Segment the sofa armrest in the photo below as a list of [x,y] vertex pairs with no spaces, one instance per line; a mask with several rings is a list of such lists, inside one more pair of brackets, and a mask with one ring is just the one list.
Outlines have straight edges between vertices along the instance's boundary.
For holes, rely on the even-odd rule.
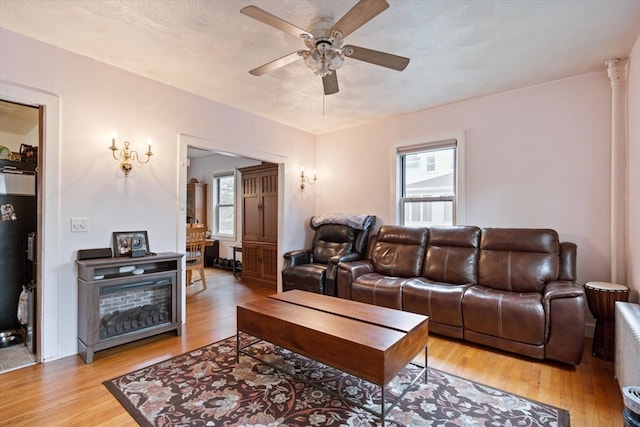
[[311,259],[311,249],[307,250],[300,250],[292,251],[288,252],[283,255],[284,261],[283,271],[290,267],[293,267],[299,265],[310,263]]
[[346,299],[351,299],[351,284],[356,278],[364,274],[370,273],[374,271],[374,267],[371,260],[358,260],[360,261],[348,262],[340,262],[337,267],[338,267],[336,280],[337,294],[338,297]]
[[546,332],[545,358],[555,360],[574,365],[579,365],[582,359],[584,343],[584,331],[585,299],[583,287],[579,284],[567,281],[555,281],[549,283],[545,288],[543,296],[543,304],[546,316]]
[[560,259],[560,268],[558,280],[563,281],[569,281],[576,282],[576,268],[577,246],[575,243],[569,242],[561,242],[559,255]]
[[338,264],[341,262],[349,262],[356,261],[362,259],[362,254],[355,252],[348,253],[334,256],[330,258],[327,265],[326,276],[326,295],[337,296],[337,280]]
[[329,263],[337,266],[339,263],[344,262],[351,262],[360,260],[363,258],[363,254],[355,252],[351,252],[346,254],[338,255],[334,256],[329,259]]
[[582,285],[573,282],[567,281],[554,281],[548,283],[544,290],[543,296],[543,300],[546,305],[549,299],[550,300],[558,298],[570,298],[584,296],[584,290]]

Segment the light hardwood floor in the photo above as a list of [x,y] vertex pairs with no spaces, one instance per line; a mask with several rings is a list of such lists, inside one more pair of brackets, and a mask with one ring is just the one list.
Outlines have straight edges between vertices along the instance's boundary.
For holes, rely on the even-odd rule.
[[[235,305],[239,302],[274,293],[270,289],[244,285],[230,273],[214,269],[207,269],[208,290],[204,291],[198,283],[187,288],[187,322],[180,337],[172,332],[96,353],[93,364],[86,364],[77,356],[28,367],[0,375],[0,426],[136,426],[135,422],[102,384],[106,380],[225,338],[235,334]],[[429,340],[429,366],[491,386],[570,410],[572,427],[593,426],[622,426],[624,408],[619,388],[613,376],[613,363],[594,358],[590,353],[591,340],[587,340],[583,361],[577,368],[524,358],[432,335]]]

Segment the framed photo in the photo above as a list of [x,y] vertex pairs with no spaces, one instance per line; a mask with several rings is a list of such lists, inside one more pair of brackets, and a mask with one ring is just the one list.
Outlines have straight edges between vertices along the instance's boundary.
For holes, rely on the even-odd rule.
[[135,257],[140,256],[145,256],[149,254],[149,244],[147,231],[127,231],[123,232],[113,232],[113,241],[114,257],[124,257],[131,256]]

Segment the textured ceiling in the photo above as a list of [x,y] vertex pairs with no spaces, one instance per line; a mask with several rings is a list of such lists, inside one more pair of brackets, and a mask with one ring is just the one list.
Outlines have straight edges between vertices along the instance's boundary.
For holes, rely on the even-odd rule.
[[0,5],[0,26],[159,81],[312,133],[319,134],[384,118],[601,69],[605,60],[628,55],[640,32],[640,1],[463,1],[389,0],[390,7],[345,39],[345,43],[397,54],[412,58],[406,70],[399,72],[351,59],[338,72],[339,94],[323,97],[321,79],[308,70],[301,60],[260,77],[250,76],[249,70],[304,47],[303,41],[241,14],[239,10],[246,5],[253,4],[300,27],[306,28],[318,17],[338,19],[355,4],[357,0],[236,0],[232,1],[194,0],[27,1],[1,0]]
[[0,101],[0,132],[17,135],[25,136],[29,133],[38,125],[39,119],[39,113],[38,108],[31,107],[4,101]]

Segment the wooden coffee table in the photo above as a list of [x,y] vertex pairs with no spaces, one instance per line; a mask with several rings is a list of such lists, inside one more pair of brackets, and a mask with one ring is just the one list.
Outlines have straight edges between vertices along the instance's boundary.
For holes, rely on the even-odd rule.
[[[420,377],[426,378],[428,331],[428,317],[421,315],[303,291],[294,290],[254,300],[237,306],[237,359],[241,352],[248,355],[240,345],[240,332],[246,333],[363,379],[381,387],[382,393],[380,413],[364,408],[381,418],[382,423],[389,412]],[[385,386],[424,349],[425,353],[424,366],[419,365],[422,369],[410,385],[385,410]]]

